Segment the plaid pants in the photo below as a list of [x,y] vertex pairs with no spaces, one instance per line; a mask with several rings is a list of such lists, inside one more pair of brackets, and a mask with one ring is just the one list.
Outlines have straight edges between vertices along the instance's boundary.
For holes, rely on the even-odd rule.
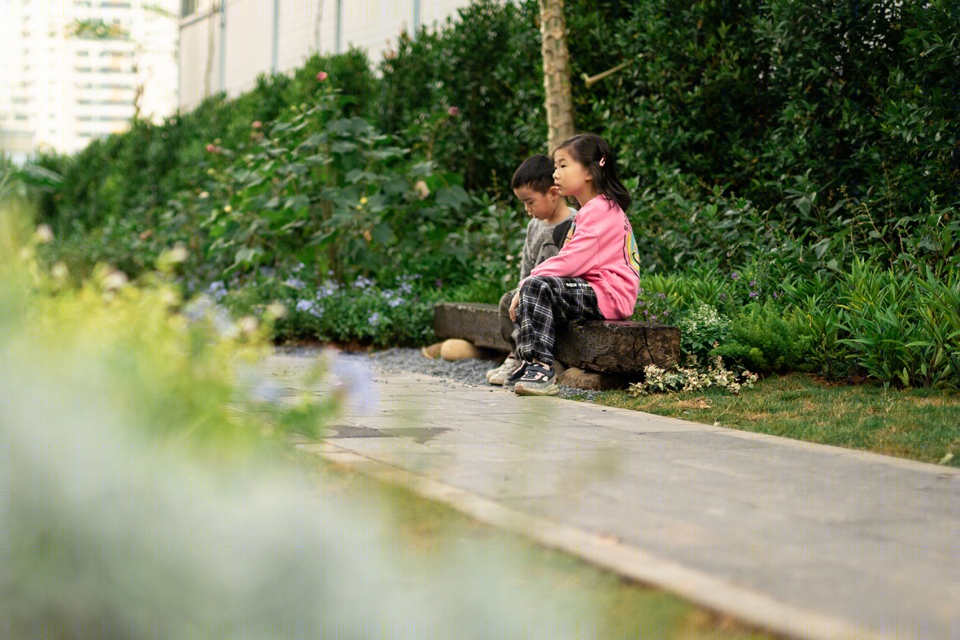
[[521,289],[517,315],[517,353],[522,360],[530,362],[536,359],[551,366],[554,360],[553,351],[558,323],[566,323],[580,319],[602,319],[596,295],[592,287],[583,279],[546,276],[534,276],[525,281]]

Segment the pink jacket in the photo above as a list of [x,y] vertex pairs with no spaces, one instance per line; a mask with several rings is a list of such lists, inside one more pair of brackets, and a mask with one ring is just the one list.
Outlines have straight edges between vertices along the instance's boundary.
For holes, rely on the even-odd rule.
[[593,288],[597,295],[599,308],[604,317],[609,320],[623,319],[632,315],[636,304],[639,287],[639,256],[631,225],[624,212],[616,203],[604,196],[596,196],[587,202],[578,212],[564,245],[557,255],[547,259],[531,271],[531,276],[579,277],[585,279]]

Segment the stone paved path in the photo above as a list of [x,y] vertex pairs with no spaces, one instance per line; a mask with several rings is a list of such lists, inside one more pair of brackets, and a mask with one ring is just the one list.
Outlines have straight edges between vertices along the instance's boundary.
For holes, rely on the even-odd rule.
[[[378,374],[333,426],[325,442],[301,442],[299,448],[449,503],[479,519],[517,531],[683,597],[787,635],[802,638],[960,638],[960,470],[554,398],[521,398],[501,389],[465,386],[433,377],[404,374]],[[305,358],[278,356],[268,362],[272,373],[286,381],[305,366]]]

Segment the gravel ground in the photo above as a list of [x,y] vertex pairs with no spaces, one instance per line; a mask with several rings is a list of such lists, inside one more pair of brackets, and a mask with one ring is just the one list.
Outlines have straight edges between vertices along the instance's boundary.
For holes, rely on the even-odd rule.
[[[453,361],[426,358],[419,349],[401,348],[392,348],[387,350],[364,353],[341,352],[342,357],[361,359],[365,363],[380,371],[387,373],[409,372],[435,376],[471,386],[489,386],[485,377],[486,371],[499,365],[502,359],[468,359]],[[572,388],[560,384],[560,397],[584,400],[592,400],[599,392]],[[278,353],[297,355],[311,355],[319,353],[320,349],[313,347],[279,347]]]

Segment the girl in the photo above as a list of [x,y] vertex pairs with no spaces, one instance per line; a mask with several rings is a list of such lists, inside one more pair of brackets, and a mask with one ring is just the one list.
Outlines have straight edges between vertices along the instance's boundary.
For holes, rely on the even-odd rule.
[[517,351],[523,363],[508,381],[519,395],[556,395],[558,391],[553,363],[553,349],[558,323],[595,319],[617,320],[627,318],[633,313],[639,289],[639,258],[631,225],[624,212],[631,203],[630,195],[617,177],[614,153],[606,141],[594,134],[581,134],[564,141],[554,152],[554,180],[562,195],[576,198],[581,207],[565,244],[557,255],[546,260],[532,270],[530,276],[522,282],[510,305],[510,316],[519,326]]

